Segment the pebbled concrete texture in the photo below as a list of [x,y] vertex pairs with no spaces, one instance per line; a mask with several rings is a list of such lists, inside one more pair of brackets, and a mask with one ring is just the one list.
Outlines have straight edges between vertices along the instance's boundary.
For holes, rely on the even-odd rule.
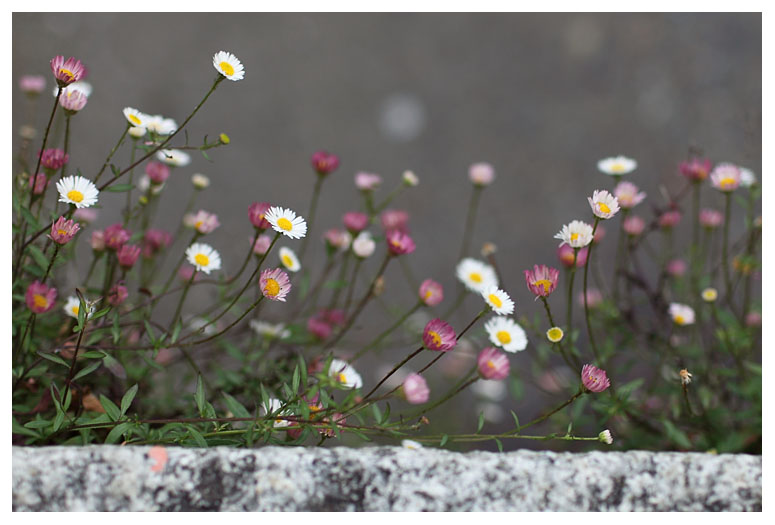
[[13,510],[18,511],[762,511],[762,461],[761,456],[633,451],[617,452],[565,453],[522,451],[506,453],[477,452],[461,453],[432,449],[410,450],[396,447],[346,448],[299,448],[269,447],[252,450],[225,448],[198,449],[149,447],[90,446],[86,447],[13,447]]

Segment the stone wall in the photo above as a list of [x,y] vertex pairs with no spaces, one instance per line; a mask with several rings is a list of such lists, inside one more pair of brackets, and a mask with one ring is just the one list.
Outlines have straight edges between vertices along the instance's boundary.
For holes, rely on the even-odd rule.
[[464,454],[429,448],[414,450],[392,447],[350,448],[264,448],[254,450],[92,446],[82,447],[13,447],[13,509],[17,511],[204,511],[576,511],[762,511],[762,461],[760,456],[689,453],[617,452],[565,453],[521,451],[508,453],[472,452]]

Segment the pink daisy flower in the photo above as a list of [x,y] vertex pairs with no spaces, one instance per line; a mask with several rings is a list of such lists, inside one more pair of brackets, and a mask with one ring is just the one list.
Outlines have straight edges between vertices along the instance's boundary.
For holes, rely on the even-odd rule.
[[355,183],[357,188],[362,191],[372,191],[378,187],[382,183],[382,178],[378,175],[364,172],[360,172],[355,175]]
[[161,162],[155,161],[150,161],[146,166],[145,172],[153,183],[157,184],[161,184],[166,181],[170,174],[170,170],[169,166]]
[[658,218],[658,223],[661,228],[667,229],[672,228],[678,225],[681,219],[681,213],[676,210],[672,210],[664,213]]
[[431,279],[426,279],[421,284],[419,288],[419,295],[421,302],[428,306],[435,306],[442,302],[444,297],[443,288],[441,284]]
[[141,251],[140,246],[127,244],[123,244],[117,252],[117,258],[120,266],[125,269],[129,269],[133,267],[140,255]]
[[641,202],[646,198],[646,193],[640,192],[636,185],[627,181],[623,181],[618,183],[614,190],[614,195],[617,199],[619,204],[622,209],[630,209],[632,208]]
[[80,225],[74,220],[68,220],[61,215],[58,220],[52,224],[49,237],[58,244],[63,245],[69,242],[80,229]]
[[509,376],[510,364],[506,354],[493,347],[486,347],[480,352],[477,360],[479,373],[484,379],[493,380],[502,380]]
[[491,184],[495,177],[495,172],[493,166],[488,163],[483,162],[472,164],[469,168],[469,179],[475,186],[486,186]]
[[338,168],[339,164],[339,158],[335,155],[323,150],[321,150],[314,153],[311,158],[311,163],[317,174],[323,176],[330,174]]
[[44,173],[40,173],[35,176],[31,176],[29,180],[29,187],[31,188],[34,195],[39,195],[44,193],[47,187],[49,181]]
[[259,286],[264,297],[274,301],[279,301],[286,302],[285,298],[290,291],[292,286],[288,275],[280,269],[267,269],[261,272],[259,280]]
[[389,210],[384,211],[381,215],[381,224],[384,231],[388,231],[397,230],[408,234],[408,224],[409,216],[407,212],[403,210]]
[[610,385],[610,380],[608,379],[605,371],[590,364],[585,364],[582,369],[581,375],[582,383],[585,389],[591,392],[598,393],[607,389]]
[[543,265],[534,265],[534,270],[525,270],[524,273],[528,289],[538,297],[546,297],[554,291],[557,285],[559,277],[559,270]]
[[741,171],[739,167],[729,163],[723,163],[716,166],[710,174],[711,182],[713,187],[723,192],[731,192],[735,190],[739,187],[741,179]]
[[307,331],[314,337],[319,340],[324,340],[329,338],[332,332],[332,326],[317,316],[312,316],[307,323]]
[[100,230],[97,230],[92,233],[90,240],[90,244],[92,248],[95,252],[103,252],[106,248],[105,238],[104,231]]
[[346,212],[343,217],[343,223],[346,229],[352,234],[357,234],[366,228],[369,223],[369,217],[365,213],[359,212]]
[[131,236],[131,232],[123,227],[123,223],[116,223],[104,229],[104,241],[107,248],[118,251],[124,244],[128,242]]
[[172,236],[166,231],[158,229],[150,229],[146,231],[143,240],[143,256],[146,258],[151,258],[172,243]]
[[59,97],[59,103],[63,109],[71,114],[76,113],[84,108],[88,100],[86,96],[83,92],[76,90],[64,90]]
[[644,231],[645,227],[645,222],[640,216],[632,215],[625,218],[622,225],[624,232],[631,236],[638,236]]
[[42,167],[51,172],[54,172],[61,169],[65,165],[66,165],[70,156],[60,149],[52,148],[39,152]]
[[406,400],[411,404],[422,404],[428,402],[430,391],[426,381],[422,376],[416,373],[412,373],[406,377],[402,385],[402,393]]
[[31,95],[36,95],[41,93],[45,89],[46,81],[45,77],[41,75],[25,75],[20,77],[19,84],[20,89],[26,94]]
[[114,306],[117,306],[121,304],[127,299],[128,295],[128,291],[126,287],[122,284],[116,284],[109,290],[107,298],[108,303]]
[[26,303],[29,310],[36,314],[40,314],[48,312],[54,307],[57,295],[57,290],[53,287],[49,287],[36,280],[28,286],[25,297]]
[[59,86],[64,87],[83,78],[86,72],[84,67],[80,60],[71,57],[65,60],[63,56],[55,56],[50,62],[51,69]]
[[700,213],[699,218],[700,224],[704,227],[710,229],[716,228],[722,224],[723,220],[723,214],[717,210],[709,209],[703,209]]
[[712,165],[710,160],[697,158],[693,158],[689,161],[680,162],[679,170],[682,175],[687,178],[694,181],[702,181],[707,178],[711,170]]
[[[557,255],[560,261],[564,266],[569,268],[573,266],[574,256],[574,250],[571,246],[564,244],[557,249]],[[584,247],[584,248],[579,249],[576,259],[576,267],[583,267],[586,263],[588,251],[588,248]]]
[[451,351],[456,345],[456,335],[452,327],[447,323],[438,318],[430,320],[425,326],[422,337],[424,347],[429,350],[440,351]]
[[388,248],[391,254],[395,256],[412,253],[415,250],[416,246],[414,242],[410,236],[397,230],[394,230],[387,233],[386,237]]
[[220,226],[220,224],[217,215],[200,209],[191,220],[194,227],[200,234],[208,234],[210,233]]
[[271,225],[265,218],[266,212],[271,208],[271,204],[267,202],[255,202],[250,205],[248,212],[250,222],[255,228],[262,229],[267,229],[271,227]]

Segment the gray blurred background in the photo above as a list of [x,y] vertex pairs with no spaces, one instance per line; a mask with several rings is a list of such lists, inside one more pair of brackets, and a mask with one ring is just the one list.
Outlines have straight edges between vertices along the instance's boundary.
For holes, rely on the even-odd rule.
[[[518,312],[532,316],[538,306],[523,285],[522,271],[536,263],[556,264],[554,235],[564,222],[590,216],[585,196],[598,188],[611,188],[611,180],[596,171],[597,159],[622,153],[638,160],[639,168],[631,177],[660,206],[659,184],[675,192],[684,184],[676,169],[690,147],[698,148],[714,161],[728,161],[761,171],[762,39],[760,14],[58,14],[13,14],[13,63],[14,99],[20,98],[16,81],[21,74],[49,74],[48,60],[56,54],[79,57],[87,66],[94,91],[85,109],[74,118],[71,166],[92,177],[125,125],[120,109],[129,106],[183,120],[208,89],[215,75],[210,59],[217,50],[233,51],[246,68],[243,82],[223,82],[188,128],[192,143],[224,131],[232,138],[231,146],[209,152],[213,164],[194,153],[191,166],[174,171],[155,225],[173,231],[188,197],[192,172],[209,174],[214,184],[199,201],[202,208],[218,213],[223,226],[207,240],[222,252],[227,271],[239,267],[251,229],[246,216],[249,203],[264,200],[305,212],[314,180],[308,157],[317,149],[327,149],[341,156],[341,168],[325,182],[311,249],[304,264],[317,266],[309,255],[323,252],[319,237],[326,228],[341,225],[340,215],[361,205],[352,181],[356,171],[376,172],[384,177],[383,196],[399,182],[402,171],[411,168],[421,179],[420,186],[404,193],[396,206],[411,211],[411,229],[419,246],[410,263],[419,280],[430,276],[444,283],[450,303],[455,289],[454,272],[470,190],[466,168],[475,161],[493,163],[498,180],[483,193],[474,245],[493,240]],[[388,270],[388,300],[408,308],[414,300],[397,264]],[[123,194],[104,197],[99,225],[104,227],[118,218]],[[379,328],[381,311],[374,305],[359,329],[368,338],[370,324]],[[462,326],[480,306],[472,300],[453,322]],[[14,130],[25,124],[22,104],[14,104]],[[722,205],[718,196],[706,190],[703,205]],[[364,372],[368,384],[377,378],[378,366]],[[512,359],[512,368],[524,366],[525,352]],[[36,115],[41,127],[49,104]],[[732,228],[742,229],[742,213]],[[363,273],[371,276],[375,260]],[[115,159],[125,165],[128,153]]]

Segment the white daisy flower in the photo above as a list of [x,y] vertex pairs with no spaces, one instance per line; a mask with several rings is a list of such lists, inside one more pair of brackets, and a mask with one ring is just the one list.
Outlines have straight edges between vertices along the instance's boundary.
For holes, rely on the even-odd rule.
[[682,326],[694,324],[695,320],[695,312],[690,306],[678,303],[671,303],[668,311],[673,320],[677,325]]
[[362,385],[362,379],[360,375],[350,364],[345,361],[336,358],[331,361],[328,372],[329,376],[335,379],[344,386],[348,388],[360,388]]
[[286,247],[281,247],[279,250],[279,257],[281,262],[286,269],[292,272],[296,272],[301,269],[301,265],[299,260],[295,253],[290,249]]
[[[77,91],[81,92],[88,100],[93,90],[93,88],[91,84],[85,81],[77,81],[63,88],[62,93],[67,94]],[[52,92],[54,96],[57,96],[58,90],[58,86],[55,86]]]
[[128,131],[129,135],[133,138],[138,139],[142,137],[146,134],[146,128],[144,127],[135,126],[131,126]]
[[285,209],[281,207],[273,206],[266,212],[264,217],[272,226],[275,231],[283,234],[293,239],[304,238],[307,232],[307,224],[303,217],[297,215],[290,209]]
[[210,184],[210,179],[206,175],[198,173],[192,174],[191,181],[195,188],[201,190],[207,188]]
[[704,289],[701,293],[702,299],[706,302],[713,302],[718,298],[718,292],[715,288],[709,287]]
[[[78,319],[80,308],[80,302],[77,296],[69,296],[63,308],[66,314],[76,319]],[[86,301],[87,305],[87,316],[94,314],[95,310],[95,306],[88,301]]]
[[740,185],[747,188],[752,186],[757,183],[757,179],[755,174],[751,170],[746,168],[741,167],[739,168],[740,174]]
[[405,439],[406,440],[402,440],[401,444],[403,448],[411,450],[417,450],[423,448],[422,444],[418,442],[413,440]]
[[73,204],[78,208],[87,208],[92,206],[98,202],[99,189],[89,180],[84,177],[71,175],[61,179],[55,184],[60,195],[59,202],[63,202]]
[[364,258],[370,257],[374,252],[376,248],[376,244],[370,233],[366,231],[362,231],[352,242],[352,248],[353,252],[357,257]]
[[496,314],[501,315],[511,315],[514,311],[514,302],[505,291],[501,290],[496,286],[490,286],[482,292],[482,296],[485,301]]
[[259,335],[268,339],[287,339],[291,334],[290,330],[285,328],[285,324],[281,323],[275,324],[257,320],[251,320],[249,323],[250,328],[254,330]]
[[629,173],[633,171],[637,168],[637,162],[634,160],[624,156],[618,156],[603,159],[598,162],[597,166],[600,171],[606,174],[616,176],[621,176]]
[[581,248],[590,244],[593,238],[593,227],[585,222],[577,220],[573,220],[569,225],[564,225],[560,232],[555,235],[553,238],[561,240],[560,246],[567,244],[573,248]]
[[592,197],[588,197],[588,201],[592,209],[594,215],[602,219],[608,219],[614,216],[620,209],[619,203],[617,198],[607,191],[603,190],[595,190]]
[[171,149],[165,149],[157,152],[157,159],[166,164],[175,167],[182,167],[188,165],[190,162],[190,155],[181,150]]
[[128,122],[133,126],[136,127],[146,128],[150,120],[150,116],[134,108],[130,107],[126,107],[123,109],[123,113]]
[[457,277],[465,286],[468,290],[480,293],[490,287],[498,285],[498,279],[495,271],[493,267],[473,258],[465,258],[456,266],[456,273]]
[[147,121],[145,126],[148,130],[160,135],[168,135],[174,132],[178,126],[175,120],[170,118],[166,118],[161,115],[146,115]]
[[491,342],[497,346],[508,352],[515,352],[524,350],[527,345],[527,337],[525,331],[512,319],[507,317],[497,316],[488,320],[484,327],[488,334]]
[[195,266],[198,271],[202,271],[208,274],[213,270],[219,270],[221,267],[221,258],[218,252],[209,245],[202,243],[194,243],[185,252],[187,259],[191,264]]
[[[290,416],[291,414],[287,411],[277,412],[286,404],[279,399],[273,398],[269,398],[269,408],[268,412],[262,404],[261,409],[262,415],[274,414],[276,416]],[[283,419],[274,419],[273,428],[290,426],[291,422],[290,421]]]
[[234,81],[238,81],[244,79],[244,68],[240,61],[232,54],[224,51],[220,51],[213,56],[213,64],[216,70],[227,79]]

